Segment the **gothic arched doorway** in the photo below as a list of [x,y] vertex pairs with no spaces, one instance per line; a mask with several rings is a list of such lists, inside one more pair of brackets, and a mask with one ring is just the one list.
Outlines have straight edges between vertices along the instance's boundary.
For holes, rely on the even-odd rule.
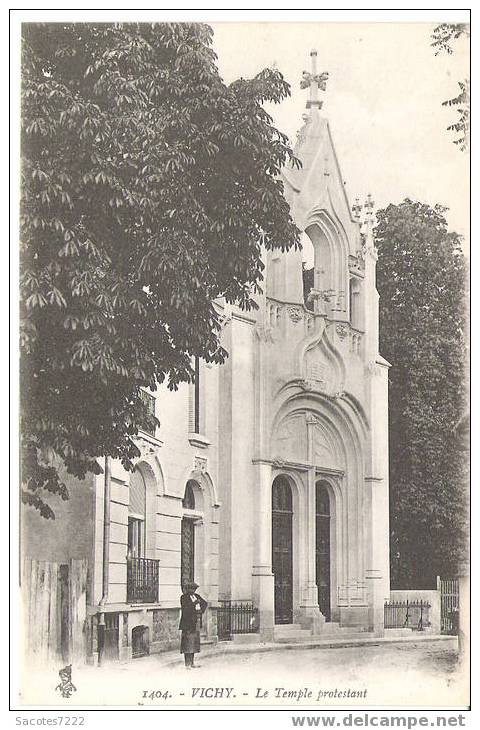
[[318,593],[318,602],[320,610],[327,622],[331,620],[330,590],[330,500],[327,488],[325,482],[320,481],[316,483],[316,548],[315,552],[316,560],[316,581]]
[[195,519],[191,514],[195,509],[195,497],[194,488],[195,482],[189,480],[186,485],[184,496],[182,503],[184,514],[181,525],[181,586],[183,587],[185,583],[194,581],[195,575]]
[[276,476],[272,486],[272,567],[274,575],[274,611],[276,624],[288,624],[293,622],[293,561],[292,538],[292,492],[288,479],[284,476]]

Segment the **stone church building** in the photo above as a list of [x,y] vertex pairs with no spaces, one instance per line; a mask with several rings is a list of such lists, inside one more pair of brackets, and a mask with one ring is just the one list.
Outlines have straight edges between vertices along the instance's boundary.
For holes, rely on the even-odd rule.
[[[301,251],[265,253],[265,286],[256,311],[247,313],[218,300],[223,324],[221,342],[230,355],[222,367],[196,362],[197,381],[171,392],[164,388],[144,396],[161,425],[153,432],[141,432],[137,441],[142,454],[133,473],[126,472],[118,462],[106,463],[104,473],[79,483],[69,477],[71,500],[59,502],[53,526],[31,511],[24,513],[23,584],[32,600],[51,581],[53,600],[62,603],[55,620],[42,618],[41,608],[28,609],[43,622],[49,656],[71,657],[74,652],[95,661],[100,651],[114,660],[179,647],[179,600],[182,582],[194,577],[209,605],[203,631],[205,641],[222,639],[225,620],[229,621],[229,639],[264,641],[300,636],[364,631],[383,632],[383,603],[389,599],[388,428],[388,366],[378,351],[378,296],[375,286],[376,254],[372,236],[373,202],[368,198],[361,223],[361,205],[349,206],[329,127],[318,99],[327,75],[316,73],[316,54],[312,51],[313,74],[304,73],[303,87],[309,87],[309,101],[295,151],[303,167],[283,170],[284,191],[295,223],[309,238],[314,248],[313,287],[305,293]],[[234,612],[245,617],[243,628],[232,619]]]

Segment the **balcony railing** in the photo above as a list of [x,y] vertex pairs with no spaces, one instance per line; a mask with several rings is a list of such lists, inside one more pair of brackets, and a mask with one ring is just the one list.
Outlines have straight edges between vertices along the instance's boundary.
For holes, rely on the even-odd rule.
[[127,603],[154,603],[158,602],[159,575],[159,561],[145,558],[127,558]]

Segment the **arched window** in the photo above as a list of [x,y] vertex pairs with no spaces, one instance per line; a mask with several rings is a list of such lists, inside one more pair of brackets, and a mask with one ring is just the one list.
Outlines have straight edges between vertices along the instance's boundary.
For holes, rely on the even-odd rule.
[[282,512],[292,512],[292,493],[287,477],[279,476],[275,478],[272,489],[272,510]]
[[356,329],[361,329],[361,307],[360,303],[361,291],[361,285],[359,280],[355,277],[351,277],[349,281],[349,317],[351,326]]
[[321,516],[330,516],[330,501],[327,489],[325,485],[321,482],[316,483],[316,515]]
[[189,480],[186,485],[184,496],[182,502],[182,506],[184,509],[195,510],[195,497],[193,487],[192,480]]
[[187,582],[193,581],[195,577],[195,560],[196,522],[199,516],[188,514],[195,509],[195,490],[200,488],[198,484],[193,480],[189,480],[186,485],[184,496],[182,502],[182,506],[185,511],[181,525],[181,587]]

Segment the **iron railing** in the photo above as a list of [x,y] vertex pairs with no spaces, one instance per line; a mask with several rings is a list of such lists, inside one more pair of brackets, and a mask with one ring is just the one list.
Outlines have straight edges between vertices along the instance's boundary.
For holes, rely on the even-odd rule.
[[127,558],[127,603],[153,603],[158,602],[159,572],[159,561],[145,558]]
[[385,602],[384,607],[384,628],[408,628],[421,631],[430,625],[429,613],[431,606],[427,601],[419,600],[407,601],[395,601]]
[[233,635],[238,634],[246,634],[257,633],[259,630],[259,618],[258,609],[254,606],[252,602],[241,602],[224,600],[219,602],[220,606],[217,609],[217,631],[219,640],[231,640]]
[[454,635],[458,634],[459,624],[459,586],[458,579],[443,579],[437,578],[437,590],[440,590],[441,602],[441,634],[447,634]]

